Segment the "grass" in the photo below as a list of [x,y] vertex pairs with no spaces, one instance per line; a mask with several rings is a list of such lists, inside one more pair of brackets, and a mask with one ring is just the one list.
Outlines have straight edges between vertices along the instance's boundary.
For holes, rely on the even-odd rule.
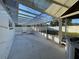
[[79,33],[75,33],[67,32],[67,36],[74,37],[79,37]]

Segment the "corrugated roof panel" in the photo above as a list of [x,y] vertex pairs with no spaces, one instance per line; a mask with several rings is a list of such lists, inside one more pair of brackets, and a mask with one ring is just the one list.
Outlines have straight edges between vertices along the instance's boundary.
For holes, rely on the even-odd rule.
[[59,17],[66,12],[69,8],[75,4],[78,0],[52,0],[54,1],[50,7],[49,5],[49,7],[45,12],[55,17]]
[[64,13],[65,13],[66,10],[67,12],[68,8],[64,7],[62,7],[57,13],[55,16],[59,17]]
[[70,7],[74,5],[78,0],[68,0],[65,4],[65,5]]
[[47,13],[54,16],[57,12],[62,6],[58,5],[54,3],[44,12],[48,12]]

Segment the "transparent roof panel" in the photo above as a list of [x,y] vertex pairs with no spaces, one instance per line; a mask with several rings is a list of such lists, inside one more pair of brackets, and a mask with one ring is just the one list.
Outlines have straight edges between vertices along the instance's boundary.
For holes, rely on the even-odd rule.
[[37,16],[29,13],[27,13],[23,11],[20,10],[17,12],[22,14],[31,16],[35,17]]
[[42,14],[41,16],[41,20],[42,19],[46,21],[50,21],[54,18],[46,14]]
[[22,15],[19,14],[18,17],[28,18],[33,19],[33,17],[30,17]]
[[[28,7],[21,4],[19,4],[18,17],[18,22],[22,24],[30,24],[28,25],[32,24],[36,24],[48,22],[48,21],[52,21],[52,17],[47,14],[44,14],[40,12]],[[36,15],[35,16],[35,14],[36,14]],[[30,17],[31,16],[33,17]]]
[[35,10],[29,7],[22,5],[24,4],[19,4],[19,9],[22,9],[30,12],[36,14],[41,14],[41,12]]

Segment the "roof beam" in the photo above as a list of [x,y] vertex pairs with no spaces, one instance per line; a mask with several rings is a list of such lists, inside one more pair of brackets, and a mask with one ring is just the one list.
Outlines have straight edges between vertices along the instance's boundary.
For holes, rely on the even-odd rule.
[[33,16],[28,15],[20,13],[17,13],[24,16],[26,16],[34,18]]
[[79,10],[79,1],[76,1],[74,5],[69,8],[62,16],[66,15],[70,13],[72,13]]
[[65,18],[73,16],[79,14],[79,11],[78,11],[71,13],[61,17],[59,18]]
[[22,17],[18,17],[18,19],[31,19],[33,18]]
[[18,18],[32,18],[34,17],[30,17],[26,16],[28,17],[18,16]]
[[29,18],[17,18],[20,19],[31,19]]
[[22,17],[18,17],[18,19],[30,19],[32,18]]

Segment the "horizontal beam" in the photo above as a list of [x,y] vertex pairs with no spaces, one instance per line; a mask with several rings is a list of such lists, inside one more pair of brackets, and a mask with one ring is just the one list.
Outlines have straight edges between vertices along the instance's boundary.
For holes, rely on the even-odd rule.
[[28,19],[20,18],[17,20],[32,20],[30,19],[26,18]]
[[30,18],[24,18],[20,17],[17,19],[32,19]]
[[18,18],[28,18],[32,19],[34,17],[28,17],[18,16]]
[[28,15],[20,13],[17,13],[24,16],[26,16],[34,18],[33,16]]
[[78,11],[71,13],[61,17],[59,18],[65,18],[73,16],[79,14],[79,11]]
[[20,19],[31,19],[29,18],[17,18]]

